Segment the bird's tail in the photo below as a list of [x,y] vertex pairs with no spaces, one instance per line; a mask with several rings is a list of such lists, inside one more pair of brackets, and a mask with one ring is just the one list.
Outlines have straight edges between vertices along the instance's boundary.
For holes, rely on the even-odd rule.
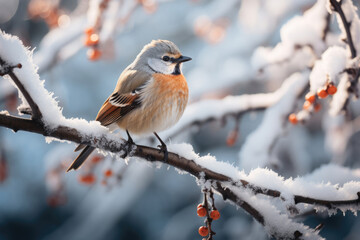
[[[86,146],[83,150],[78,156],[72,163],[68,169],[67,168],[67,172],[68,172],[73,169],[75,170],[79,168],[88,157],[95,149],[95,148],[90,146]],[[77,150],[79,148],[78,146]]]

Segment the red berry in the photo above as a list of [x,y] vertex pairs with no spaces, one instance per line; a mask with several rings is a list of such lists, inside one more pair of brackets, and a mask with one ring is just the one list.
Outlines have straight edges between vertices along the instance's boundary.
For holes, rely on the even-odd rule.
[[310,93],[306,94],[305,99],[311,103],[314,103],[316,99],[316,96],[312,93],[308,92]]
[[89,35],[88,37],[86,37],[83,44],[86,46],[91,46],[92,45],[91,42]]
[[314,109],[316,113],[317,112],[321,109],[321,105],[322,104],[318,103],[314,105]]
[[90,27],[89,27],[87,28],[86,28],[84,32],[86,33],[84,34],[90,35],[94,33],[94,28]]
[[85,46],[91,46],[95,45],[99,43],[99,35],[97,34],[90,34],[92,35],[88,35],[85,40],[84,43]]
[[290,123],[294,124],[295,126],[298,122],[298,120],[295,113],[291,113],[293,114],[290,114],[288,119]]
[[93,61],[95,61],[99,59],[101,55],[101,51],[97,49],[89,49],[87,53],[89,59]]
[[212,210],[210,214],[210,217],[214,220],[216,220],[220,218],[220,214],[218,210]]
[[328,85],[326,90],[329,95],[334,95],[337,91],[337,87],[331,83]]
[[97,34],[91,34],[90,37],[91,42],[94,44],[98,44],[99,40],[99,35]]
[[322,88],[318,90],[317,93],[318,97],[321,99],[326,98],[328,95],[327,91],[325,90],[327,89]]
[[233,146],[235,144],[238,137],[238,131],[236,130],[232,130],[234,131],[231,131],[227,138],[226,142],[229,147]]
[[197,209],[204,207],[204,206],[201,202],[199,205],[198,203]]
[[94,183],[95,181],[95,176],[92,174],[88,174],[86,175],[80,175],[78,179],[81,183],[89,185]]
[[207,213],[206,209],[203,207],[201,207],[197,209],[197,215],[200,217],[205,217]]
[[104,173],[104,174],[106,177],[110,177],[114,174],[113,173],[111,169],[107,169]]
[[100,162],[103,158],[101,156],[97,155],[93,156],[95,157],[92,157],[91,161],[94,163],[96,163]]
[[208,235],[209,233],[209,229],[207,227],[203,226],[201,226],[198,231],[200,235],[204,237]]

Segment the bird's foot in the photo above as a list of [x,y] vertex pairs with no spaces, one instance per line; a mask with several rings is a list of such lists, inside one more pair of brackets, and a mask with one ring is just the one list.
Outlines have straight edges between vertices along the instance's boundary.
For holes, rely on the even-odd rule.
[[163,161],[166,162],[168,161],[168,153],[167,146],[164,144],[160,144],[162,145],[158,145],[159,149],[159,152],[163,152],[164,156]]
[[158,145],[159,150],[160,154],[162,151],[164,155],[163,161],[166,162],[168,161],[168,152],[167,147],[163,140],[160,138],[156,132],[154,132],[154,134],[161,144],[162,145]]
[[131,136],[128,131],[127,129],[126,131],[128,138],[127,143],[131,145],[134,145],[135,144]]
[[127,129],[126,131],[128,138],[128,139],[125,144],[125,150],[124,154],[121,155],[121,158],[126,158],[130,153],[132,150],[134,144],[135,146],[135,143],[129,133]]

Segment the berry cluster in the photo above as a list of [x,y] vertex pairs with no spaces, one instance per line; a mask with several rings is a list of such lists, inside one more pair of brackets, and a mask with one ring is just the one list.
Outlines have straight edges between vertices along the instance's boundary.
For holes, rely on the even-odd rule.
[[[211,228],[211,224],[213,220],[217,220],[220,218],[220,214],[218,210],[216,208],[214,202],[213,192],[210,190],[205,190],[204,193],[204,198],[203,203],[198,204],[197,209],[197,215],[200,217],[206,217],[205,221],[205,226],[201,226],[198,230],[199,235],[203,237],[204,237],[208,236],[207,240],[211,240],[215,232],[213,232]],[[208,203],[207,197],[208,193],[212,201],[212,205],[210,207],[209,201]],[[202,239],[205,240],[205,239],[206,238]]]
[[91,160],[86,162],[82,168],[82,170],[78,176],[78,181],[85,185],[92,185],[98,182],[105,187],[110,188],[116,185],[122,180],[122,176],[127,169],[127,165],[120,169],[105,163],[106,167],[102,170],[102,174],[98,175],[95,173],[98,173],[99,163],[104,161],[104,157],[100,155],[94,155]]
[[324,87],[319,89],[317,92],[318,97],[321,99],[325,98],[329,95],[334,95],[337,91],[337,87],[331,82],[329,83]]
[[78,179],[79,182],[86,185],[91,185],[95,183],[96,182],[96,178],[94,172],[95,166],[103,160],[103,156],[98,155],[94,155],[91,159],[87,165],[85,165],[87,169],[86,170],[84,173],[79,174]]
[[107,169],[103,172],[104,177],[102,181],[101,182],[102,185],[107,186],[109,185],[109,180],[113,175],[114,177],[114,173],[112,169],[109,168]]
[[90,60],[94,61],[98,60],[101,56],[101,51],[100,51],[98,46],[99,44],[99,34],[95,32],[94,28],[90,27],[85,30],[86,37],[84,43],[85,46],[90,47],[87,52],[87,55]]
[[[333,82],[329,82],[323,87],[319,89],[318,90],[316,96],[313,92],[308,92],[305,96],[305,101],[303,105],[303,111],[312,112],[317,112],[321,109],[321,105],[318,100],[323,99],[329,96],[329,95],[333,95],[337,92],[337,88],[334,84]],[[291,113],[288,118],[289,122],[295,125],[296,124],[301,120],[303,120],[299,111],[299,113],[295,114],[296,113]]]
[[99,33],[101,29],[101,25],[102,17],[103,13],[108,6],[108,4],[109,0],[102,0],[102,1],[99,5],[99,11],[94,26],[86,28],[85,31],[85,36],[84,45],[91,48],[87,51],[87,55],[89,59],[90,60],[94,61],[99,60],[102,54],[101,50],[99,48],[99,44],[100,40]]

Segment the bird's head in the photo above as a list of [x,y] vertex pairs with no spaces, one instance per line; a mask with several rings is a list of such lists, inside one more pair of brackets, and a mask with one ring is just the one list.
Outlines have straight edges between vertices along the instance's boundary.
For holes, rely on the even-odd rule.
[[181,67],[183,62],[189,61],[192,59],[189,57],[183,56],[177,46],[173,42],[166,40],[153,40],[152,42],[144,46],[141,52],[139,53],[134,62],[135,68],[147,71],[153,73],[172,74],[176,75],[181,74]]

